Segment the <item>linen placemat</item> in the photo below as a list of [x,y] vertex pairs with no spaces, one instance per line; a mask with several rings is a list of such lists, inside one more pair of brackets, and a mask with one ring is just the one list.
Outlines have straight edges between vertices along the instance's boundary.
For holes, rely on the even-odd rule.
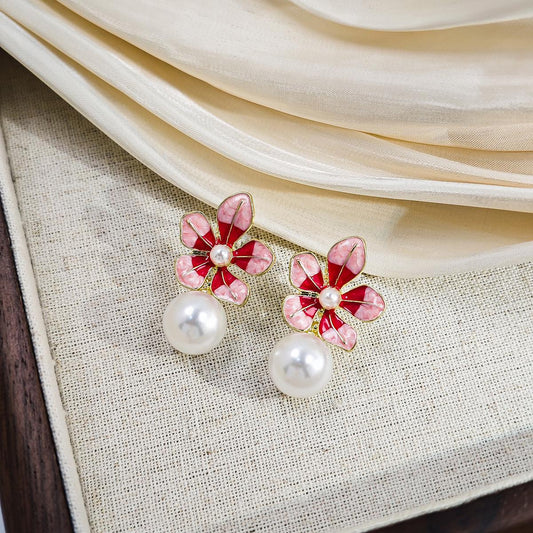
[[523,264],[489,271],[427,279],[402,280],[373,278],[370,284],[384,295],[389,307],[381,320],[358,326],[360,343],[352,354],[336,352],[333,382],[323,394],[305,401],[282,397],[269,381],[266,361],[272,345],[289,331],[280,314],[280,301],[291,291],[287,279],[288,259],[298,248],[263,231],[252,232],[272,247],[278,259],[270,274],[254,280],[250,301],[244,309],[227,308],[229,331],[221,345],[208,355],[187,358],[172,350],[161,332],[161,315],[168,301],[180,291],[173,273],[174,258],[184,251],[177,238],[180,215],[199,208],[213,218],[215,212],[157,176],[121,149],[14,61],[4,61],[0,116],[14,183],[38,289],[58,386],[87,514],[93,531],[356,531],[450,505],[533,477],[533,264]]

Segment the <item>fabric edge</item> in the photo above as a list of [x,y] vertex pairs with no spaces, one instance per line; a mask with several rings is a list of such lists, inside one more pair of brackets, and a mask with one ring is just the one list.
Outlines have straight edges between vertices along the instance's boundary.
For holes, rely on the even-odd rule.
[[416,508],[400,512],[381,519],[370,521],[363,525],[361,529],[341,529],[342,533],[352,533],[369,531],[419,517],[423,515],[446,510],[466,504],[472,501],[485,496],[529,482],[533,480],[533,472],[528,472],[523,474],[515,475],[497,482],[465,492],[453,497],[445,499],[435,503],[426,504]]
[[55,372],[55,363],[51,354],[35,278],[11,174],[3,132],[0,125],[0,194],[12,243],[12,248],[31,336],[44,397],[59,464],[74,530],[80,533],[90,532],[90,527],[82,492],[77,465],[75,460]]

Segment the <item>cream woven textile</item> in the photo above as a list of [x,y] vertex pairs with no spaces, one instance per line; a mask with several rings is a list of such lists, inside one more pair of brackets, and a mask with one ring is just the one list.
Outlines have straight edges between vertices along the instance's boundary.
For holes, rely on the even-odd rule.
[[[350,356],[336,351],[334,377],[326,393],[308,401],[292,400],[277,393],[267,377],[266,358],[273,343],[288,332],[279,310],[281,298],[290,291],[286,275],[288,257],[298,248],[261,230],[254,233],[271,245],[279,259],[270,274],[256,280],[246,309],[227,308],[230,327],[226,340],[212,353],[202,357],[181,357],[166,344],[161,331],[161,314],[167,302],[179,291],[173,273],[173,260],[181,250],[177,235],[179,216],[192,209],[213,211],[142,166],[20,66],[4,57],[2,63],[1,119],[18,200],[39,291],[58,384],[47,371],[42,374],[48,403],[56,420],[61,413],[50,391],[58,386],[70,441],[55,428],[61,458],[72,448],[81,487],[79,495],[67,459],[62,464],[78,529],[83,531],[82,498],[93,532],[131,531],[357,531],[453,503],[533,477],[533,264],[524,264],[470,274],[416,280],[372,279],[372,285],[385,296],[389,308],[381,320],[359,327],[360,345]],[[39,351],[41,368],[48,368],[45,352]]]
[[[211,206],[243,187],[255,194],[259,226],[298,244],[325,254],[331,244],[344,236],[344,222],[363,234],[374,251],[367,265],[369,273],[399,277],[452,273],[522,262],[533,258],[533,187],[531,34],[531,19],[480,26],[416,33],[369,32],[319,19],[287,1],[240,0],[229,2],[159,1],[153,10],[149,2],[64,1],[72,10],[53,0],[0,0],[0,44],[36,73],[108,135],[154,171]],[[491,13],[495,21],[527,16],[527,5],[507,3]]]

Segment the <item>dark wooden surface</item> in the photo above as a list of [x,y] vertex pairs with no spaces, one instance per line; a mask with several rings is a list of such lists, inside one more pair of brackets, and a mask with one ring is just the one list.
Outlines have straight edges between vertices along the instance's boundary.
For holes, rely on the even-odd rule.
[[[40,384],[30,337],[3,212],[0,215],[0,498],[7,533],[60,533],[73,531],[71,523]],[[383,533],[533,533],[533,482],[478,499],[453,509],[430,514],[374,531]]]
[[518,486],[480,498],[463,505],[443,511],[429,514],[391,526],[375,530],[374,533],[533,533],[533,482]]
[[1,210],[0,219],[0,497],[6,533],[59,533],[73,531],[42,392],[13,258],[3,210]]

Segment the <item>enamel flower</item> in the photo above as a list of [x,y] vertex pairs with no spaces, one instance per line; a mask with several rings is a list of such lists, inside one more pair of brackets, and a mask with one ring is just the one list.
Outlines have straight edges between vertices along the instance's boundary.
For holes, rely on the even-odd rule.
[[[247,300],[249,293],[249,286],[232,273],[229,268],[231,264],[252,275],[264,274],[273,263],[273,254],[265,244],[257,240],[251,240],[239,246],[239,242],[252,225],[254,211],[252,199],[248,193],[240,193],[228,198],[221,203],[217,210],[218,234],[214,231],[204,214],[197,212],[186,214],[181,220],[181,240],[184,245],[193,250],[193,254],[180,256],[176,262],[176,272],[179,283],[190,289],[201,289],[205,283],[209,288],[209,292],[222,301],[243,305]],[[213,270],[214,275],[209,277]]]
[[290,280],[292,285],[300,291],[300,295],[290,295],[283,301],[283,313],[286,320],[291,327],[300,331],[312,331],[329,343],[340,347],[348,351],[354,348],[357,338],[357,332],[339,316],[339,311],[345,310],[361,321],[370,321],[379,317],[386,306],[381,295],[367,285],[361,285],[342,293],[343,287],[354,279],[362,272],[365,262],[365,241],[358,237],[350,237],[335,244],[330,250],[327,257],[327,272],[325,277],[314,253],[306,252],[295,255],[290,262]]

